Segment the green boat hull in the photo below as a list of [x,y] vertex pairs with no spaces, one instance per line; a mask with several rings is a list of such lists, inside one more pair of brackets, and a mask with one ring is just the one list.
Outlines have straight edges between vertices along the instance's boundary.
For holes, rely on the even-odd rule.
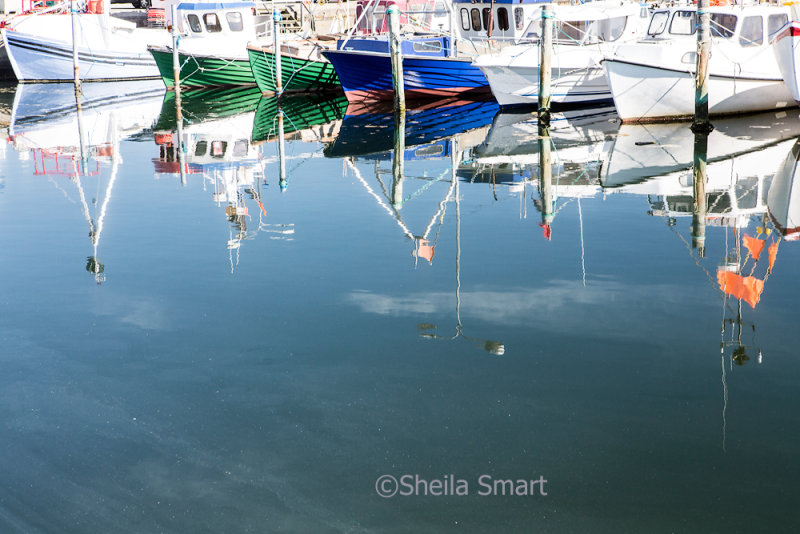
[[[302,92],[333,90],[342,87],[332,65],[326,61],[313,61],[300,59],[291,56],[281,55],[281,66],[283,91],[304,91]],[[274,71],[275,67],[275,54],[267,51],[248,49],[249,62],[256,83],[262,92],[276,92]]]
[[[248,60],[179,54],[180,74],[180,86],[185,87],[203,87],[237,85],[252,85],[256,83]],[[149,48],[149,50],[153,56],[165,85],[170,88],[174,87],[173,57],[170,50]]]
[[318,95],[285,95],[279,98],[274,96],[265,96],[259,101],[255,116],[251,137],[253,144],[274,139],[278,134],[278,112],[282,112],[284,117],[283,130],[284,135],[333,122],[344,117],[349,102],[343,94],[336,94],[328,96]]

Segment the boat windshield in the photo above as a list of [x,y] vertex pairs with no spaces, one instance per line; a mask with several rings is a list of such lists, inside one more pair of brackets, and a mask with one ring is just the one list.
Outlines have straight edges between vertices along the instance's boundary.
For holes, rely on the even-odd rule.
[[585,44],[594,42],[615,41],[623,35],[627,22],[627,16],[620,16],[599,20],[583,20],[559,22],[556,28],[556,41],[562,43],[579,42]]

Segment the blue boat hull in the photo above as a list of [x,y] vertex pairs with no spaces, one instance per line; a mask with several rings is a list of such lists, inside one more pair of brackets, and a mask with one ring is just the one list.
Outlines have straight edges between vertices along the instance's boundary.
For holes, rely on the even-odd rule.
[[[490,94],[490,88],[484,74],[466,58],[403,56],[403,63],[405,95],[407,99],[417,99],[482,96]],[[393,96],[391,65],[390,57],[387,53],[346,50],[331,50],[324,53],[333,65],[340,80],[347,99],[352,102],[366,99],[381,100],[391,100]]]

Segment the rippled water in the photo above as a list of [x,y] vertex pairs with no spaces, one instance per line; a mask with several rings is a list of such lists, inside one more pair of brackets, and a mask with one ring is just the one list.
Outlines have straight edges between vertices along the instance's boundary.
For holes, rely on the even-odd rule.
[[[620,126],[609,108],[556,116],[547,141],[530,113],[499,113],[492,103],[441,103],[410,111],[401,137],[386,110],[348,108],[343,97],[267,99],[249,90],[184,94],[181,157],[173,97],[156,87],[119,85],[87,88],[79,122],[70,86],[25,86],[10,105],[0,178],[0,271],[3,283],[0,364],[0,532],[788,532],[797,527],[800,373],[797,314],[800,249],[796,236],[797,111],[718,122],[707,146],[706,216],[699,215],[692,170],[695,144],[687,125]],[[480,495],[483,479],[536,480],[532,495]],[[416,482],[383,499],[382,475]],[[540,149],[551,147],[551,179],[539,166]],[[469,495],[454,494],[457,480],[465,481]]]

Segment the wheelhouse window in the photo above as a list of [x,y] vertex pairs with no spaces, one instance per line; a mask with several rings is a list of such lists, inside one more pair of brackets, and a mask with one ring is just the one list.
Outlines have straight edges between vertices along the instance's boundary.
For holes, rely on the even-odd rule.
[[654,13],[652,17],[647,31],[648,35],[653,36],[658,35],[664,32],[666,28],[669,17],[669,12],[665,11],[659,11]]
[[736,27],[737,19],[736,15],[717,13],[713,13],[711,16],[711,21],[710,23],[712,36],[716,37],[729,38],[733,36]]
[[524,15],[523,8],[518,7],[514,9],[514,16],[515,26],[516,30],[523,30]]
[[767,24],[768,32],[768,37],[771,42],[774,36],[788,21],[788,16],[785,14],[772,14],[774,15],[769,15]]
[[497,11],[497,23],[498,27],[501,31],[505,31],[509,30],[509,19],[508,12],[506,8],[500,7]]
[[676,11],[670,24],[669,33],[676,35],[694,35],[697,28],[695,11]]
[[442,45],[441,41],[435,40],[430,41],[414,41],[412,45],[412,50],[417,53],[441,53]]
[[463,30],[467,31],[470,30],[470,18],[468,9],[462,8],[460,11],[461,25]]
[[243,21],[241,13],[237,12],[226,12],[226,18],[230,30],[234,32],[238,32],[243,31]]
[[202,33],[202,27],[199,19],[197,15],[193,14],[189,14],[187,18],[188,23],[190,28],[192,32],[197,33]]
[[[490,25],[491,9],[489,8],[484,8],[482,11],[483,19],[483,23],[484,29],[489,29]],[[492,29],[494,29],[495,25],[493,19],[491,22]]]
[[763,44],[763,19],[759,16],[753,16],[749,17],[745,17],[743,20],[740,32],[739,41],[741,45],[745,47],[750,46],[758,46]]
[[566,21],[557,23],[556,36],[557,42],[581,42],[583,41],[587,31],[587,21]]
[[609,42],[618,40],[624,33],[627,23],[627,16],[620,16],[598,21],[596,26],[598,35],[597,36],[600,41],[605,41]]
[[481,31],[481,18],[480,11],[476,8],[472,8],[470,12],[472,24],[472,29],[475,31]]
[[207,32],[212,33],[221,32],[222,30],[220,22],[216,14],[214,13],[207,13],[203,15],[203,19]]

